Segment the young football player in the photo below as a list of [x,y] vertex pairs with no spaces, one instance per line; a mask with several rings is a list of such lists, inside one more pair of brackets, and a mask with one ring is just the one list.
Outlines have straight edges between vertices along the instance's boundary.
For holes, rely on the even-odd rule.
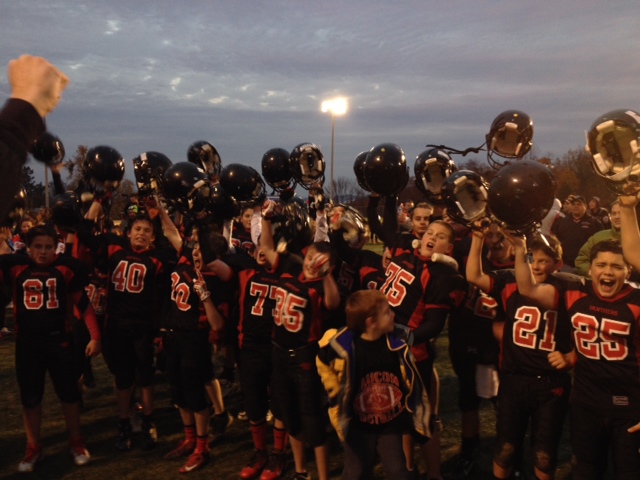
[[[639,347],[638,342],[640,319],[640,290],[626,283],[630,270],[619,243],[611,240],[596,243],[591,252],[590,281],[581,280],[564,284],[537,283],[525,258],[525,240],[515,238],[516,263],[515,267],[518,290],[524,296],[529,298],[545,309],[553,309],[555,300],[560,297],[562,307],[567,309],[577,356],[570,412],[571,422],[571,440],[574,458],[573,477],[581,479],[600,479],[604,477],[608,464],[610,452],[616,479],[640,479],[640,369],[638,365]],[[626,228],[623,221],[622,232]]]
[[[214,305],[209,288],[200,270],[208,268],[208,264],[216,261],[201,253],[215,251],[216,234],[199,234],[197,243],[190,249],[182,249],[179,261],[171,275],[171,310],[165,324],[166,332],[163,338],[167,361],[167,372],[171,386],[172,402],[178,406],[183,424],[186,438],[164,458],[177,458],[181,456],[189,455],[186,461],[178,471],[187,473],[200,468],[209,460],[209,428],[210,412],[205,384],[213,377],[213,368],[211,360],[212,350],[209,340],[209,330],[220,330],[223,326],[224,320]],[[204,306],[205,315],[203,319],[200,310]],[[206,249],[200,247],[206,243]]]
[[0,257],[0,281],[12,290],[16,328],[16,373],[23,410],[23,417],[27,439],[26,455],[17,467],[20,472],[31,472],[43,456],[40,432],[42,417],[42,404],[46,372],[48,371],[56,393],[59,399],[70,436],[69,448],[76,465],[84,465],[91,459],[80,431],[80,395],[77,382],[83,367],[76,363],[71,327],[73,306],[77,307],[90,332],[91,338],[85,349],[86,356],[96,356],[100,351],[100,334],[95,315],[85,292],[89,274],[82,263],[74,259],[55,255],[59,237],[53,229],[43,226],[35,226],[27,232],[26,239],[27,255],[4,255]]
[[[277,416],[281,418],[288,433],[294,458],[295,470],[294,478],[301,480],[309,478],[305,460],[305,443],[313,448],[320,480],[328,480],[327,422],[322,403],[322,384],[314,366],[318,348],[318,341],[321,337],[328,312],[340,306],[340,296],[337,285],[331,273],[331,245],[326,242],[315,242],[307,248],[302,265],[283,273],[278,284],[272,292],[276,302],[274,313],[273,356],[271,387],[272,402]],[[273,240],[269,237],[270,227],[266,224],[262,229],[261,246],[271,265],[276,265],[278,254],[273,247]],[[269,223],[269,215],[265,214],[265,220]],[[265,213],[274,207],[265,207]]]
[[[441,220],[431,223],[422,237],[419,248],[407,250],[397,249],[386,269],[386,279],[380,290],[386,295],[393,310],[398,324],[408,327],[412,334],[412,349],[420,375],[429,392],[433,407],[437,412],[437,388],[431,389],[434,368],[435,352],[434,341],[443,329],[451,309],[462,301],[464,294],[464,279],[458,274],[453,260],[448,257],[452,252],[454,235],[451,226]],[[440,476],[438,432],[434,427],[433,435],[425,447],[424,453],[429,457],[428,464],[430,477],[436,478]],[[407,435],[405,449],[408,470],[413,471],[413,444]],[[449,259],[449,262],[435,260],[439,257]]]
[[78,231],[80,241],[96,252],[96,257],[105,264],[109,279],[105,330],[104,334],[105,360],[115,378],[117,411],[119,420],[116,450],[127,451],[132,447],[132,427],[129,416],[134,381],[141,392],[142,416],[141,446],[144,451],[157,446],[157,431],[153,418],[154,342],[160,323],[162,303],[162,289],[168,286],[165,269],[168,262],[175,260],[175,253],[166,248],[155,248],[156,235],[162,235],[156,222],[144,213],[129,222],[124,238],[107,233],[96,236],[92,234],[93,221],[99,217],[102,209],[100,199],[95,199],[87,213],[85,222]]
[[[506,315],[501,344],[500,369],[500,383],[497,402],[496,446],[493,461],[494,478],[509,479],[521,456],[528,425],[531,424],[532,455],[537,480],[550,480],[554,478],[558,449],[571,388],[571,379],[567,370],[573,363],[569,323],[557,305],[551,310],[542,310],[535,304],[518,293],[514,271],[508,268],[484,273],[482,266],[483,231],[474,230],[466,271],[467,280],[500,303]],[[531,254],[531,267],[537,283],[554,283],[559,281],[552,274],[560,269],[562,250],[557,238],[550,236],[543,238],[538,236],[533,239],[529,247]]]

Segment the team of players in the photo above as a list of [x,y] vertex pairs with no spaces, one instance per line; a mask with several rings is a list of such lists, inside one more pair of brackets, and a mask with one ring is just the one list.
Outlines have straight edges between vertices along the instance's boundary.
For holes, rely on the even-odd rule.
[[[495,397],[495,373],[490,366],[498,361],[502,380],[498,394],[498,441],[494,463],[495,478],[506,478],[522,461],[520,454],[527,418],[533,418],[534,469],[537,478],[553,478],[559,426],[565,413],[569,389],[573,387],[571,406],[572,441],[577,478],[600,478],[606,467],[610,447],[617,478],[638,478],[640,472],[638,452],[639,440],[638,307],[637,290],[626,283],[630,265],[640,268],[636,245],[640,240],[635,212],[636,195],[621,197],[622,249],[614,242],[602,242],[591,251],[590,281],[552,275],[559,267],[560,251],[553,241],[530,243],[534,263],[527,266],[524,241],[512,236],[513,258],[500,254],[507,244],[499,232],[488,232],[495,237],[485,258],[480,244],[484,233],[474,232],[466,273],[478,296],[463,295],[453,263],[443,256],[454,252],[454,230],[436,222],[420,239],[417,230],[408,248],[399,241],[384,241],[389,248],[386,258],[376,261],[356,251],[346,255],[336,228],[331,243],[341,255],[332,263],[325,243],[310,245],[302,262],[289,266],[273,279],[240,283],[251,314],[276,321],[274,333],[259,333],[253,343],[264,347],[268,336],[273,343],[253,357],[254,368],[271,352],[273,379],[272,406],[281,426],[275,436],[276,454],[284,451],[286,431],[290,434],[297,478],[305,478],[304,443],[314,446],[320,479],[327,476],[324,421],[314,364],[318,340],[329,312],[336,309],[349,291],[337,295],[339,288],[349,286],[351,291],[378,283],[401,324],[406,327],[422,380],[431,391],[431,404],[438,405],[433,387],[433,339],[442,329],[447,313],[453,318],[465,307],[479,318],[491,318],[474,339],[466,338],[451,350],[471,358],[476,375],[470,382],[468,362],[457,363],[462,386],[477,383],[463,403],[463,450],[474,442],[473,414],[479,396]],[[106,322],[103,332],[108,364],[115,376],[119,414],[128,409],[134,380],[142,392],[145,444],[155,444],[149,366],[158,290],[155,285],[164,273],[171,274],[171,314],[166,322],[173,398],[185,424],[185,440],[179,453],[190,454],[180,471],[189,472],[206,462],[206,398],[202,393],[210,378],[208,348],[201,331],[229,321],[211,299],[212,293],[201,273],[216,260],[214,238],[199,233],[192,254],[180,245],[180,260],[172,271],[159,248],[150,248],[160,233],[149,218],[133,220],[124,242],[102,238],[92,253],[99,257],[108,275]],[[55,254],[56,235],[37,226],[27,238],[29,257],[2,257],[2,279],[12,286],[17,328],[16,363],[29,447],[19,470],[28,472],[43,455],[38,441],[44,370],[49,369],[69,427],[71,451],[78,465],[90,458],[79,433],[78,395],[75,385],[68,310],[73,303],[92,334],[85,354],[97,355],[101,333],[84,290],[83,266]],[[259,395],[248,401],[256,454],[241,473],[244,479],[282,471],[264,456],[264,400],[249,406]],[[282,260],[267,240],[256,249],[260,274],[276,272]],[[391,412],[367,411],[369,398],[359,397],[360,405],[351,405],[361,422],[373,428],[394,416]],[[130,434],[122,421],[117,446],[130,449]],[[486,332],[489,324],[502,347],[499,360]],[[251,328],[243,323],[247,310],[240,316],[240,339],[250,339]],[[44,353],[37,363],[23,353],[35,348]],[[566,372],[575,362],[575,382],[570,386]],[[414,467],[406,450],[406,471]],[[513,261],[514,271],[499,271],[509,265]],[[466,432],[464,414],[471,413]],[[211,265],[217,277],[226,278]],[[379,376],[366,374],[367,382]],[[295,394],[284,396],[285,387]],[[235,273],[252,270],[240,267]]]

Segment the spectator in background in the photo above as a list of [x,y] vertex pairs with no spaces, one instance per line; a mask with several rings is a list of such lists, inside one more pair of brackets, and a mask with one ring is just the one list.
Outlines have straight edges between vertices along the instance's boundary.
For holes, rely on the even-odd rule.
[[561,213],[562,213],[566,216],[571,214],[572,205],[572,201],[574,197],[574,195],[569,195],[564,201],[562,205]]
[[597,219],[602,223],[604,228],[610,228],[611,224],[609,213],[606,209],[602,207],[600,202],[600,198],[594,195],[589,201],[588,206],[590,215]]
[[599,231],[590,237],[581,248],[575,260],[576,273],[589,278],[589,271],[591,264],[591,249],[598,243],[605,240],[614,240],[620,242],[621,237],[620,228],[621,221],[620,206],[618,199],[611,205],[610,224],[611,228]]
[[587,203],[584,197],[580,195],[572,195],[571,213],[563,218],[559,219],[553,226],[551,232],[560,240],[564,253],[563,257],[565,263],[561,270],[573,273],[575,270],[575,261],[579,251],[582,246],[592,235],[603,229],[602,223],[590,215],[587,211]]

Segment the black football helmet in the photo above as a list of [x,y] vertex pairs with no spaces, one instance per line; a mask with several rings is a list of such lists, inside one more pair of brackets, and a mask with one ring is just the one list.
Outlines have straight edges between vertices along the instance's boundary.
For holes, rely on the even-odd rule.
[[540,222],[552,207],[555,198],[556,182],[552,172],[544,165],[536,161],[524,160],[502,167],[491,180],[488,197],[488,208],[491,214],[504,228],[517,233],[527,234],[532,232],[538,227]]
[[448,216],[456,222],[469,227],[475,227],[474,223],[483,219],[487,216],[488,185],[481,175],[475,172],[468,170],[458,170],[450,175],[445,181],[442,188],[443,200],[446,206]]
[[65,149],[63,144],[58,137],[49,132],[45,131],[34,143],[32,146],[31,151],[32,156],[37,160],[49,165],[56,165],[62,162],[65,156]]
[[86,153],[82,169],[84,182],[87,188],[92,192],[99,190],[106,191],[113,191],[117,188],[124,175],[125,169],[125,161],[118,151],[109,146],[97,146],[89,149]]
[[[360,212],[352,206],[344,204],[337,204],[332,207],[331,221],[329,225],[331,231],[341,233],[343,238],[351,248],[360,249],[366,244],[369,239],[369,235],[364,218]],[[333,220],[334,214],[336,219],[340,217],[338,221]]]
[[52,221],[54,225],[66,231],[74,231],[82,220],[82,217],[80,209],[80,200],[76,194],[77,193],[70,191],[54,196],[51,208]]
[[308,189],[315,184],[324,182],[325,162],[324,157],[319,147],[312,143],[303,143],[296,146],[292,151],[290,155],[290,169],[294,179],[303,188]]
[[16,228],[27,207],[27,193],[25,188],[21,186],[10,202],[4,218],[0,222],[0,227],[10,227],[12,230]]
[[406,185],[409,179],[409,170],[404,152],[398,145],[391,143],[383,143],[372,148],[368,154],[364,166],[364,180],[369,187],[370,191],[382,195],[395,195],[401,192]]
[[266,198],[266,191],[264,181],[258,172],[253,168],[249,166],[241,164],[229,164],[222,169],[220,176],[220,183],[227,194],[234,198],[240,205],[249,204],[261,204]]
[[442,187],[446,179],[457,170],[455,163],[449,154],[443,150],[438,148],[431,148],[420,153],[417,157],[414,165],[415,183],[418,189],[433,202],[440,203],[442,200]]
[[354,162],[353,169],[359,186],[364,190],[368,192],[371,191],[369,187],[366,183],[364,176],[364,169],[369,151],[364,151],[358,154]]
[[281,191],[287,188],[295,188],[295,181],[290,169],[290,153],[286,150],[282,148],[271,148],[263,155],[261,163],[262,175],[269,186],[276,191]]
[[524,112],[517,110],[506,110],[498,115],[494,120],[486,137],[487,158],[490,165],[496,169],[505,164],[497,161],[493,158],[494,154],[507,159],[519,159],[525,156],[531,150],[534,130],[533,127],[533,122],[530,116]]
[[630,193],[639,189],[628,185],[640,182],[640,114],[634,111],[621,109],[609,112],[597,118],[593,123],[587,133],[587,142],[586,149],[591,155],[591,163],[596,174],[605,179],[609,188],[617,194]]
[[163,187],[165,198],[169,205],[173,207],[182,213],[189,216],[196,215],[208,209],[210,205],[210,199],[212,191],[211,185],[205,172],[194,164],[189,162],[178,162],[167,169],[164,175]]
[[145,197],[157,193],[163,195],[162,185],[164,180],[164,174],[173,164],[169,158],[163,154],[154,151],[143,152],[132,160],[134,168],[134,173],[138,189],[140,196]]
[[210,207],[212,216],[219,220],[230,220],[236,217],[240,214],[241,210],[240,206],[236,200],[225,191],[221,184],[216,184],[212,186],[212,191],[210,199]]
[[302,254],[303,249],[310,245],[313,241],[313,237],[309,212],[306,202],[296,195],[295,195],[285,202],[281,202],[277,209],[278,213],[273,216],[271,220],[271,226],[274,244],[279,251],[289,251],[293,253]]
[[220,174],[222,166],[220,157],[216,148],[210,143],[206,141],[196,141],[188,148],[187,155],[188,161],[198,166],[208,175],[211,180],[217,179]]

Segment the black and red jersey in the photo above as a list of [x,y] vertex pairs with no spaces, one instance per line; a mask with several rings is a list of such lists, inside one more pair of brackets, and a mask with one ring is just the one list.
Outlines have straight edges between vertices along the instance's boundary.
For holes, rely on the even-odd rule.
[[[446,264],[432,261],[422,256],[416,251],[404,250],[395,254],[386,270],[386,279],[380,290],[386,295],[389,303],[395,314],[396,322],[409,327],[413,331],[418,329],[425,330],[426,324],[433,322],[433,330],[429,332],[428,339],[436,337],[444,326],[446,315],[452,307],[461,303],[464,297],[464,280],[453,268]],[[412,350],[418,361],[425,360],[428,356],[426,344],[417,340],[419,344],[414,346]]]
[[88,303],[84,289],[88,282],[87,268],[78,260],[68,257],[57,257],[52,264],[45,267],[36,265],[28,256],[8,254],[0,257],[0,280],[12,290],[16,329],[23,333],[51,335],[70,331],[74,305],[71,297],[80,292],[83,312]]
[[585,285],[576,281],[562,291],[562,300],[566,306],[573,331],[574,346],[577,354],[572,401],[589,406],[614,416],[636,419],[640,418],[640,290],[627,284],[615,298],[601,298],[594,290],[590,281]]
[[152,249],[141,251],[137,251],[119,244],[110,243],[108,247],[108,268],[109,276],[107,310],[107,324],[112,327],[121,328],[144,325],[152,326],[156,315],[161,307],[161,300],[159,292],[161,285],[161,275],[169,253],[165,250]]
[[238,272],[240,298],[239,327],[239,348],[249,345],[263,345],[271,342],[274,326],[274,316],[276,305],[276,291],[281,282],[280,278],[285,272],[299,271],[299,266],[292,265],[288,255],[279,255],[276,264],[270,269],[263,268],[254,262],[252,266],[243,269]]
[[327,311],[324,306],[324,288],[322,278],[310,279],[304,278],[300,267],[299,271],[289,271],[282,274],[279,285],[275,289],[273,294],[276,303],[273,317],[275,325],[273,336],[273,341],[282,348],[289,349],[298,348],[319,340],[323,334],[324,324],[327,318]]
[[[467,282],[467,292],[464,302],[452,314],[449,321],[449,332],[450,340],[459,345],[464,345],[467,351],[476,355],[477,361],[482,364],[497,364],[499,361],[500,347],[494,335],[492,322],[504,320],[504,311],[501,305],[497,300],[481,291],[478,287]],[[482,263],[483,271],[488,273],[506,268],[513,268],[513,264],[496,264],[491,262],[483,255]]]
[[[564,308],[559,308],[559,298],[554,310],[543,310],[518,293],[514,270],[506,269],[487,273],[492,278],[492,287],[489,295],[500,303],[505,313],[505,323],[501,347],[500,368],[503,372],[534,376],[559,374],[557,370],[548,363],[548,354],[554,351],[565,353],[572,351],[571,331]],[[561,279],[552,275],[547,278],[547,283],[560,286]]]
[[379,290],[386,281],[385,270],[382,265],[382,256],[372,251],[366,250],[362,250],[361,261],[359,267],[359,282],[363,289]]
[[245,253],[251,256],[253,256],[255,249],[255,245],[252,240],[251,236],[251,232],[246,230],[243,225],[239,222],[234,222],[232,230],[231,244],[234,246],[237,253]]
[[171,305],[169,314],[166,320],[166,327],[173,330],[184,331],[205,330],[209,328],[209,324],[206,315],[202,316],[200,307],[201,303],[199,297],[193,288],[197,275],[196,271],[191,262],[187,257],[181,256],[178,262],[170,276],[171,284]]

